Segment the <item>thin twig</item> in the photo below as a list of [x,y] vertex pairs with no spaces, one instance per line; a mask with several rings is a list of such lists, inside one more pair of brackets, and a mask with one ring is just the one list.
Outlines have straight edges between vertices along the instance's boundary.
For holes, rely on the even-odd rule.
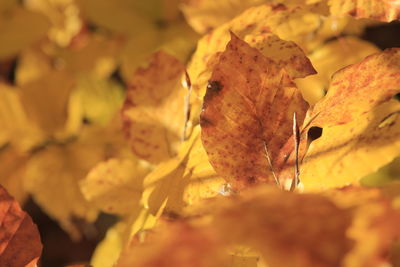
[[297,187],[300,181],[299,178],[300,175],[299,168],[298,153],[299,155],[299,143],[300,139],[299,128],[297,122],[296,113],[294,113],[293,118],[293,136],[295,144],[295,173],[294,178],[291,185],[290,190],[290,191],[294,191]]
[[191,81],[189,76],[186,70],[185,71],[185,79],[183,82],[183,86],[187,88],[188,90],[188,92],[186,96],[185,95],[184,112],[185,119],[184,126],[182,134],[182,141],[185,141],[187,138],[187,132],[188,124],[190,119],[190,115],[191,107],[190,101],[192,89]]
[[267,145],[265,141],[263,141],[264,145],[265,155],[268,162],[269,166],[274,178],[276,184],[279,188],[281,187],[280,184],[279,180],[274,171],[272,163],[268,150]]

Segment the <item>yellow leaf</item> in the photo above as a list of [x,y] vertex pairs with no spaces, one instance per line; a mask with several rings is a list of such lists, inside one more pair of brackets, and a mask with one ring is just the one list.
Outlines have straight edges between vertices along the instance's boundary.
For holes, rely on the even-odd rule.
[[74,84],[74,80],[68,73],[59,71],[53,71],[44,76],[40,77],[38,80],[32,81],[21,86],[20,92],[21,101],[25,111],[30,119],[34,121],[41,129],[49,135],[53,135],[62,131],[64,128],[67,117],[67,105],[69,96]]
[[19,89],[2,83],[0,83],[0,125],[1,129],[0,134],[0,146],[1,146],[9,142],[23,151],[27,151],[42,140],[42,136],[38,128],[28,119],[18,94]]
[[24,179],[24,185],[27,191],[31,193],[36,203],[38,203],[47,214],[58,221],[62,228],[70,234],[73,239],[79,239],[81,234],[79,226],[75,224],[77,219],[83,219],[84,221],[93,222],[97,216],[97,210],[87,202],[80,191],[78,183],[96,163],[102,159],[101,147],[91,147],[87,145],[78,143],[65,146],[50,146],[39,152],[29,161]]
[[175,58],[161,51],[154,54],[147,68],[141,68],[137,70],[128,90],[127,95],[123,109],[124,125],[124,129],[134,154],[153,163],[157,163],[175,156],[183,134],[184,120],[184,98],[187,93],[181,84],[182,76],[184,72],[184,66]]
[[349,122],[353,119],[369,111],[379,104],[389,100],[393,96],[400,91],[400,49],[393,48],[369,56],[360,62],[349,66],[340,70],[334,74],[331,84],[325,97],[315,105],[310,116],[313,121],[312,125],[321,127],[342,124]]
[[30,9],[41,13],[48,18],[51,23],[51,26],[48,33],[49,39],[53,41],[57,45],[64,47],[70,44],[72,39],[81,31],[83,26],[83,22],[80,16],[78,8],[74,0],[55,0],[51,1],[41,0],[26,0],[25,3],[26,7]]
[[97,216],[98,210],[89,203],[84,197],[79,187],[79,182],[84,179],[91,169],[98,163],[112,157],[123,158],[129,157],[128,150],[119,129],[113,125],[104,128],[92,127],[84,128],[77,139],[71,139],[64,144],[51,144],[39,149],[29,161],[24,179],[24,186],[27,191],[31,193],[34,199],[42,208],[47,214],[59,222],[62,228],[70,234],[72,238],[76,239],[80,238],[81,232],[79,222],[93,222]]
[[144,32],[153,28],[153,26],[150,18],[145,16],[141,10],[137,8],[137,2],[141,1],[119,0],[110,1],[106,0],[77,0],[84,18],[100,26],[116,32],[133,36],[141,32]]
[[353,16],[357,18],[369,18],[382,21],[388,22],[400,19],[400,5],[397,0],[389,0],[385,1],[381,0],[329,0],[328,3],[330,6],[330,11],[332,15],[341,16],[348,15]]
[[322,136],[318,139],[312,142],[301,166],[301,178],[306,190],[321,189],[332,187],[338,187],[353,183],[357,183],[363,176],[376,171],[381,167],[387,164],[400,154],[400,142],[398,139],[400,132],[400,103],[394,100],[381,105],[369,112],[356,118],[347,124],[323,128]]
[[204,149],[201,143],[199,126],[194,128],[192,135],[188,141],[182,144],[180,151],[178,156],[168,161],[159,164],[145,179],[144,184],[145,190],[143,196],[143,201],[148,208],[151,214],[156,215],[162,213],[164,209],[166,213],[175,214],[181,212],[184,207],[195,204],[206,198],[214,197],[218,194],[225,181],[215,173],[209,162]]
[[0,39],[3,41],[0,49],[0,59],[3,59],[14,56],[23,49],[38,41],[43,37],[44,37],[50,25],[47,19],[43,15],[18,7],[8,9],[6,12],[1,13],[0,18]]
[[39,49],[31,48],[33,49],[27,49],[23,51],[19,54],[19,61],[16,70],[16,85],[22,86],[29,83],[39,79],[51,72],[52,69],[51,64],[51,59],[49,56]]
[[2,163],[0,166],[0,184],[7,189],[8,192],[22,205],[25,201],[28,196],[26,191],[23,185],[23,178],[25,174],[26,164],[29,159],[28,154],[19,151],[12,146],[8,146],[1,149],[0,152],[0,160]]
[[92,206],[98,208],[104,212],[116,214],[128,214],[139,208],[139,202],[142,192],[142,184],[144,176],[148,173],[149,170],[145,163],[137,161],[133,158],[129,159],[113,159],[97,164],[89,173],[84,180],[80,181],[80,187],[83,194],[87,201],[89,201]]
[[360,61],[369,55],[380,51],[377,47],[370,43],[357,38],[349,36],[350,37],[345,37],[329,42],[316,50],[308,56],[317,72],[317,75],[308,76],[302,79],[296,79],[296,84],[302,92],[304,97],[309,104],[314,104],[323,97],[326,91],[328,90],[332,75],[337,71],[342,68]]
[[68,111],[68,119],[72,119],[71,116],[75,120],[81,121],[86,120],[93,124],[104,126],[108,124],[122,106],[124,95],[124,91],[120,84],[112,80],[100,79],[88,75],[84,77],[82,75],[77,81],[77,83],[71,95]]
[[228,21],[238,15],[245,10],[250,7],[259,5],[268,1],[263,0],[253,0],[247,1],[235,0],[217,1],[213,1],[186,0],[182,1],[181,8],[188,22],[197,32],[202,34],[206,33]]
[[117,61],[123,42],[117,38],[106,38],[99,34],[90,34],[82,45],[74,49],[70,48],[66,48],[60,51],[59,54],[58,62],[60,66],[70,73],[79,77],[89,75],[99,79],[104,78],[108,78],[117,67]]
[[123,228],[125,227],[124,223],[119,223],[108,229],[105,237],[97,246],[93,253],[90,264],[94,267],[113,267],[116,262],[117,261],[122,250],[123,244],[122,240]]

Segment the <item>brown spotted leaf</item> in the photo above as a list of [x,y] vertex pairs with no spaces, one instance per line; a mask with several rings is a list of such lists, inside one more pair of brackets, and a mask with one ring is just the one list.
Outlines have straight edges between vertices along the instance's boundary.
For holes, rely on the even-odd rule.
[[334,74],[330,87],[326,96],[316,104],[311,114],[312,125],[321,127],[330,126],[348,123],[359,116],[371,110],[376,106],[390,99],[391,97],[400,92],[400,48],[393,48],[369,56],[362,61],[342,69]]
[[368,18],[388,22],[400,19],[400,4],[398,0],[331,0],[327,2],[330,6],[330,11],[332,15],[340,16],[347,15],[352,16],[356,18]]
[[184,123],[184,99],[187,92],[181,84],[181,79],[184,72],[184,66],[175,58],[161,51],[154,54],[151,59],[148,67],[138,69],[135,73],[129,88],[123,109],[124,129],[130,143],[132,151],[139,157],[149,161],[155,163],[168,159],[176,155],[177,149],[181,139]]
[[292,120],[294,112],[301,124],[308,106],[295,86],[286,71],[274,61],[262,55],[257,49],[251,48],[248,44],[232,34],[232,38],[224,52],[220,55],[219,60],[214,69],[207,88],[200,120],[202,131],[202,139],[210,161],[216,171],[236,188],[242,188],[248,185],[260,182],[274,182],[265,149],[267,148],[270,159],[273,161],[279,150],[286,142],[292,133]]
[[[321,188],[339,186],[355,183],[365,175],[375,171],[392,160],[399,155],[397,147],[397,138],[399,129],[397,115],[397,103],[392,103],[384,106],[394,95],[400,92],[400,49],[393,48],[369,56],[360,62],[346,67],[335,73],[326,96],[318,102],[311,111],[303,126],[300,150],[301,160],[305,154],[301,172],[306,186],[310,188]],[[279,177],[283,179],[291,178],[293,171],[289,167],[294,163],[293,143],[290,139],[281,151],[278,161]],[[322,129],[322,135],[310,145],[312,128],[317,129]],[[369,151],[374,147],[374,152]]]
[[12,266],[31,267],[35,266],[41,254],[42,246],[39,233],[36,226],[32,221],[28,214],[23,211],[19,205],[7,192],[1,185],[0,188],[0,249],[0,260],[1,266]]

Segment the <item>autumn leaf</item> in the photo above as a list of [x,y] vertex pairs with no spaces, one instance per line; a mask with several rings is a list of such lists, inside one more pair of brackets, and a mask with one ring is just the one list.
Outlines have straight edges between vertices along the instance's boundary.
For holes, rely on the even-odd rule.
[[79,11],[77,5],[74,1],[63,1],[58,0],[49,2],[42,0],[33,0],[25,2],[27,8],[43,14],[51,22],[51,26],[48,32],[48,37],[56,44],[63,47],[70,45],[73,38],[77,36],[82,29],[84,22],[80,16]]
[[347,67],[335,73],[326,96],[314,106],[310,118],[314,117],[312,124],[320,127],[344,124],[361,115],[369,111],[379,104],[389,100],[393,96],[400,91],[399,85],[400,79],[400,66],[399,62],[400,56],[400,49],[393,48],[370,56],[358,63]]
[[[202,139],[211,163],[218,173],[228,180],[235,188],[243,188],[250,185],[262,182],[273,182],[273,169],[271,165],[279,150],[292,135],[292,123],[293,113],[296,113],[299,123],[303,120],[308,106],[285,70],[271,59],[263,56],[260,52],[232,34],[232,38],[226,49],[219,57],[219,61],[214,68],[204,99],[203,109],[200,119],[200,124],[202,128]],[[285,109],[280,108],[285,105]]]
[[148,233],[147,242],[142,244],[135,240],[131,243],[121,255],[116,267],[146,266],[149,267],[175,266],[214,267],[227,266],[228,258],[224,253],[223,247],[221,245],[217,233],[210,229],[197,229],[189,224],[184,222],[177,222],[164,225],[153,231],[153,233]]
[[388,22],[400,19],[400,6],[397,0],[392,0],[385,1],[377,0],[331,0],[327,2],[330,6],[330,11],[332,15],[342,16],[347,15],[353,16],[357,18],[369,18],[382,21]]
[[[310,149],[304,159],[305,164],[302,169],[307,186],[313,187],[312,177],[327,170],[326,176],[318,176],[318,179],[330,179],[324,184],[316,181],[321,187],[341,186],[356,182],[369,172],[373,172],[398,156],[395,148],[392,152],[389,143],[385,146],[386,138],[393,138],[397,137],[396,108],[398,103],[394,103],[375,112],[373,109],[379,105],[388,101],[400,91],[398,84],[400,77],[398,59],[399,49],[390,49],[371,55],[360,62],[346,67],[335,73],[326,96],[318,102],[311,110],[308,118],[303,124],[300,153],[301,160],[309,147]],[[287,167],[294,163],[293,143],[290,139],[281,151],[276,164],[280,170],[279,177],[285,179],[292,177],[293,172]],[[388,153],[384,158],[374,157],[362,143],[370,145],[370,139],[382,145],[382,153]],[[361,157],[368,161],[369,168],[354,165],[362,161]],[[308,135],[312,128],[319,131],[319,135],[309,139]],[[310,163],[315,156],[317,151],[321,161],[316,166],[316,161]],[[318,137],[322,138],[316,141],[318,145],[308,147],[312,140]],[[323,166],[325,160],[329,161],[328,166]],[[357,157],[360,161],[353,162]],[[352,165],[351,169],[345,168]],[[385,135],[382,135],[385,128]]]
[[1,234],[0,251],[0,260],[3,266],[22,266],[31,267],[36,266],[42,251],[42,246],[39,233],[37,228],[28,214],[24,212],[18,204],[7,192],[1,185],[0,187],[0,194],[1,198],[0,207]]
[[332,187],[337,187],[358,182],[363,176],[376,171],[381,167],[387,164],[399,155],[399,148],[400,144],[398,138],[400,131],[399,122],[400,107],[399,103],[393,100],[379,106],[370,112],[358,117],[347,124],[329,127],[325,127],[321,137],[311,143],[301,167],[301,180],[307,190],[320,189]]
[[10,144],[23,151],[27,151],[42,140],[43,136],[39,128],[30,120],[28,118],[23,105],[17,88],[0,82],[0,125],[1,129],[0,136],[0,145]]
[[379,52],[379,49],[372,44],[352,36],[347,36],[328,42],[311,53],[308,56],[312,64],[316,70],[318,74],[308,76],[301,79],[296,79],[295,82],[298,87],[301,91],[305,99],[309,104],[313,105],[321,99],[329,88],[329,86],[333,74],[340,69],[347,66],[358,62],[362,60],[367,56],[374,53]]
[[218,195],[225,182],[221,177],[217,175],[208,161],[207,156],[200,139],[200,130],[198,126],[194,128],[190,139],[183,143],[179,151],[179,155],[170,160],[161,163],[150,173],[144,178],[144,191],[142,200],[151,214],[155,215],[163,213],[167,214],[180,214],[185,207],[201,202],[201,200]]
[[234,17],[238,15],[245,10],[250,7],[259,5],[266,2],[265,0],[261,0],[239,1],[235,0],[217,1],[219,2],[213,1],[186,0],[182,1],[181,8],[189,24],[198,32],[203,34],[208,32],[222,24],[230,20]]
[[[50,25],[46,17],[36,12],[34,12],[18,6],[13,6],[15,7],[6,9],[6,12],[2,12],[0,16],[0,38],[2,41],[2,45],[0,51],[0,59],[5,59],[14,56],[23,49],[24,49],[37,42],[44,37]],[[20,34],[22,32],[25,34]]]
[[128,214],[139,208],[139,201],[141,197],[142,189],[142,184],[144,176],[148,173],[149,169],[148,165],[133,158],[127,159],[113,159],[97,164],[90,172],[85,179],[80,182],[80,187],[85,198],[90,202],[92,206],[96,207],[105,212],[115,214]]
[[74,81],[68,73],[60,71],[53,71],[44,76],[43,76],[38,79],[21,86],[20,97],[25,111],[30,119],[36,123],[44,132],[50,136],[62,132],[67,118],[67,107],[69,95],[74,85]]
[[91,127],[84,130],[77,139],[70,140],[63,144],[49,144],[43,148],[39,149],[28,163],[26,173],[24,177],[24,187],[47,214],[58,221],[61,227],[71,235],[71,237],[77,240],[81,237],[82,224],[78,222],[93,222],[96,218],[99,211],[97,207],[90,205],[83,195],[79,186],[79,182],[84,179],[91,169],[101,162],[113,157],[124,157],[129,152],[124,141],[121,133],[109,125],[109,127]]
[[182,76],[184,73],[184,66],[175,58],[159,50],[152,58],[147,68],[141,68],[137,70],[128,90],[126,99],[123,107],[124,129],[134,154],[141,158],[149,161],[155,163],[168,159],[176,155],[177,149],[182,138],[185,119],[183,111],[184,109],[184,98],[187,93],[181,84]]

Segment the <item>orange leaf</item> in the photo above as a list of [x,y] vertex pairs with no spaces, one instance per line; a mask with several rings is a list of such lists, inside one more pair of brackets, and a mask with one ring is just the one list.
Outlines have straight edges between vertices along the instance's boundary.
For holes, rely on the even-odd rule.
[[35,266],[41,254],[42,248],[39,233],[28,214],[23,211],[18,204],[7,192],[1,185],[0,188],[0,241],[0,261],[2,266]]
[[223,249],[218,238],[218,234],[209,228],[197,228],[184,221],[177,221],[179,222],[163,224],[154,231],[148,234],[146,242],[142,243],[135,239],[121,255],[116,267],[185,267],[189,266],[194,267],[217,267],[224,266],[227,261]]
[[[308,106],[286,71],[274,61],[264,56],[256,49],[252,48],[233,34],[231,34],[231,40],[228,44],[226,50],[221,54],[213,72],[207,88],[200,120],[203,144],[209,156],[210,162],[219,174],[224,177],[236,188],[242,188],[258,182],[272,182],[271,169],[267,159],[266,148],[272,161],[281,147],[285,144],[292,133],[292,123],[293,113],[296,113],[299,123],[303,121]],[[288,52],[283,49],[282,53]]]
[[330,7],[330,11],[332,15],[340,15],[338,16],[348,15],[352,16],[356,18],[368,18],[388,22],[400,19],[400,4],[398,0],[335,0],[329,2]]
[[389,100],[393,96],[400,91],[400,48],[393,48],[369,56],[362,61],[342,69],[334,74],[330,87],[326,96],[320,101],[315,106],[310,117],[316,119],[311,123],[315,126],[324,127],[348,123],[359,116],[371,110],[378,105]]

